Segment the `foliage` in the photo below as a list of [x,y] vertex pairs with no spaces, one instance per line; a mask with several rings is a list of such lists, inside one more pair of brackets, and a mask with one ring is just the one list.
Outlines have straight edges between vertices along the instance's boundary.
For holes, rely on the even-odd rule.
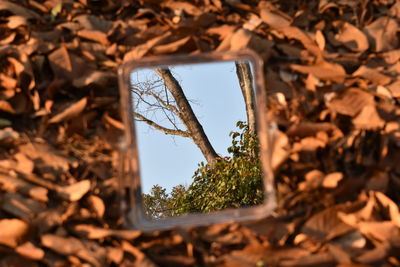
[[250,206],[262,203],[263,199],[262,176],[260,161],[258,155],[258,141],[257,136],[249,133],[248,126],[243,122],[239,121],[237,125],[242,132],[231,132],[232,144],[227,151],[232,155],[228,157],[219,158],[210,164],[202,162],[199,164],[199,168],[195,171],[192,184],[186,188],[181,185],[174,187],[171,193],[167,194],[165,189],[158,185],[154,186],[149,194],[144,194],[144,198],[147,214],[154,218],[159,218],[170,216],[196,212],[207,212],[229,208],[234,208]]

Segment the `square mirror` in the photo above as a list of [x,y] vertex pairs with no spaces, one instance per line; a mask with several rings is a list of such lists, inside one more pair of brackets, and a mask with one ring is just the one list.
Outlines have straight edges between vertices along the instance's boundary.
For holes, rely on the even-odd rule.
[[174,56],[147,58],[136,61],[126,62],[119,70],[121,101],[125,129],[125,133],[121,146],[121,196],[124,219],[129,228],[136,228],[146,231],[166,229],[178,226],[189,226],[209,224],[218,222],[257,219],[267,215],[275,208],[275,196],[270,161],[269,140],[266,117],[265,91],[262,73],[262,62],[257,55],[249,51],[202,54],[187,56]]

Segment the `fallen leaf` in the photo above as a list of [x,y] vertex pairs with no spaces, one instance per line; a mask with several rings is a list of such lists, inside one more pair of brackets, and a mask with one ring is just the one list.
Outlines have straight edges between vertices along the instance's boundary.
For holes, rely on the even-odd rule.
[[350,254],[339,246],[331,244],[329,244],[327,245],[329,253],[335,258],[336,262],[337,262],[341,264],[348,264],[352,263],[352,259]]
[[81,58],[69,52],[65,46],[61,46],[61,47],[51,53],[48,57],[50,64],[52,70],[56,78],[62,80],[71,80],[76,79],[82,76],[87,72],[89,72],[93,69]]
[[1,204],[1,208],[6,211],[15,216],[27,220],[32,219],[37,214],[41,212],[47,208],[44,203],[36,201],[36,200],[24,197],[19,194],[15,193],[5,193]]
[[[276,30],[283,34],[286,38],[290,39],[294,39],[297,40],[303,44],[303,45],[310,53],[319,58],[321,58],[321,51],[317,44],[303,31],[300,28],[292,26],[288,26],[284,27],[277,27]],[[339,69],[339,66],[336,66],[335,69]]]
[[378,70],[373,69],[366,66],[362,65],[351,75],[355,76],[359,76],[369,80],[374,83],[378,85],[385,85],[391,82],[391,78],[390,77],[380,73]]
[[395,98],[399,98],[400,96],[400,80],[397,80],[395,81],[386,87],[390,91],[392,96]]
[[0,10],[5,10],[9,11],[14,14],[17,15],[30,19],[33,18],[37,19],[41,17],[38,14],[31,10],[29,10],[21,6],[5,0],[4,0],[0,2]]
[[122,249],[118,247],[116,247],[108,246],[107,248],[106,246],[107,252],[107,258],[109,262],[119,265],[122,261],[124,257],[124,253]]
[[7,27],[11,29],[15,29],[21,26],[27,26],[29,24],[26,18],[21,16],[11,16],[6,19],[8,20]]
[[389,255],[390,251],[390,245],[387,243],[385,243],[365,252],[361,255],[356,258],[357,262],[364,264],[373,264],[381,262],[384,259]]
[[36,260],[42,260],[45,254],[44,250],[35,246],[34,244],[28,241],[16,247],[15,251],[19,254],[29,259]]
[[108,33],[111,29],[113,27],[113,23],[98,16],[93,15],[89,14],[82,14],[73,18],[73,21],[77,21],[85,30],[94,31],[99,31],[104,33]]
[[70,120],[78,116],[82,113],[85,108],[87,104],[87,98],[85,97],[80,100],[74,103],[65,109],[61,112],[53,116],[49,121],[49,123],[57,123]]
[[191,51],[194,50],[195,46],[193,42],[192,43],[192,38],[191,36],[187,36],[180,39],[178,40],[170,43],[159,45],[155,45],[151,50],[156,54],[163,54],[176,52],[178,49],[185,50],[184,47],[188,47],[187,49]]
[[105,210],[105,206],[103,200],[97,196],[93,195],[89,195],[87,199],[88,203],[92,210],[96,213],[97,217],[102,218],[104,214]]
[[31,197],[37,200],[45,202],[48,201],[48,195],[47,197],[48,190],[42,187],[33,185],[24,181],[17,177],[14,177],[0,173],[0,188],[5,191],[10,192],[16,192],[16,191]]
[[325,38],[322,32],[323,31],[317,30],[315,36],[315,40],[318,46],[321,50],[322,52],[325,48],[325,44],[326,44]]
[[110,85],[111,84],[115,84],[117,79],[116,75],[113,73],[101,71],[92,71],[94,72],[89,72],[86,74],[77,79],[73,79],[73,85],[77,87],[82,87],[87,86],[92,84],[96,84],[96,85],[105,87]]
[[64,199],[73,202],[80,200],[90,189],[91,188],[91,184],[90,180],[83,180],[78,182],[71,185],[59,188],[58,192],[57,193]]
[[400,227],[400,213],[398,205],[392,200],[384,194],[381,192],[375,192],[375,197],[380,204],[385,208],[387,209],[389,216],[390,220],[398,227]]
[[400,245],[400,229],[390,221],[384,221],[380,222],[359,222],[358,229],[361,233],[372,241],[376,240],[382,243],[391,243],[396,247]]
[[325,80],[329,80],[337,82],[343,82],[346,75],[344,68],[341,65],[324,61],[324,62],[314,65],[306,66],[302,65],[292,64],[289,66],[294,70],[304,74],[311,74],[320,79]]
[[78,224],[80,225],[75,225],[73,228],[75,232],[82,236],[89,239],[100,239],[109,236],[111,236],[123,239],[129,240],[133,240],[139,237],[142,233],[141,231],[135,230],[120,230],[108,229],[92,226],[94,225],[84,224]]
[[363,110],[367,106],[373,106],[375,103],[373,95],[366,91],[356,88],[350,88],[333,98],[326,103],[328,108],[340,114],[351,116],[354,116]]
[[381,52],[391,50],[397,47],[398,43],[397,34],[398,26],[397,21],[389,17],[381,16],[371,23],[365,27],[365,31],[370,39],[376,52]]
[[106,249],[102,248],[98,245],[94,243],[84,242],[76,238],[72,237],[63,237],[51,234],[46,234],[41,236],[41,242],[43,246],[48,248],[60,254],[68,256],[69,255],[73,255],[78,257],[90,263],[95,266],[105,266],[101,262],[105,262],[106,254]]
[[385,121],[380,117],[377,111],[375,106],[371,105],[368,105],[363,107],[360,113],[353,119],[353,123],[358,129],[362,129],[369,130],[381,128],[385,125]]
[[17,219],[4,219],[0,220],[0,229],[2,229],[0,232],[0,244],[2,244],[13,248],[17,247],[19,243],[27,233],[29,228],[29,225],[25,222],[21,220]]
[[107,45],[110,43],[106,34],[100,31],[90,30],[88,30],[84,29],[86,30],[81,30],[77,32],[77,35],[82,38],[96,42],[97,42],[103,45]]
[[301,233],[305,234],[311,237],[317,238],[317,239],[322,241],[332,239],[341,235],[345,234],[349,232],[354,229],[352,227],[342,222],[337,215],[338,212],[352,208],[351,205],[342,204],[344,205],[339,205],[333,206],[313,215],[313,216],[308,219],[301,229]]
[[339,29],[339,32],[334,36],[335,40],[341,43],[349,49],[356,52],[363,52],[369,48],[368,38],[366,36],[362,31],[350,23],[343,21],[333,21],[333,26]]
[[36,142],[32,143],[24,144],[19,146],[19,151],[34,161],[36,168],[40,168],[43,172],[49,170],[47,169],[54,170],[57,172],[64,172],[69,170],[70,163],[73,166],[75,161],[71,158],[59,152],[58,150],[46,143],[39,143]]
[[261,18],[264,22],[272,27],[281,27],[290,26],[291,22],[291,20],[287,17],[285,17],[279,14],[275,13],[271,11],[266,8],[262,8],[260,11],[260,16]]
[[336,172],[328,174],[323,178],[322,182],[322,186],[326,188],[336,188],[340,180],[341,181],[343,178],[343,174],[340,172]]

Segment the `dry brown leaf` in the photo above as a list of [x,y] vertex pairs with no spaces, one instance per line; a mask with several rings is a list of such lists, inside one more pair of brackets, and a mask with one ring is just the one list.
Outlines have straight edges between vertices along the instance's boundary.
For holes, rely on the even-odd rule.
[[335,258],[336,262],[337,262],[341,264],[348,264],[352,263],[351,255],[349,253],[339,246],[331,244],[329,244],[327,245],[329,253]]
[[28,19],[39,19],[40,17],[38,14],[31,10],[29,10],[21,6],[5,0],[4,0],[0,2],[0,10],[6,10],[16,15],[18,15],[24,17]]
[[397,247],[400,245],[400,229],[394,224],[390,221],[384,221],[380,222],[359,222],[357,226],[359,232],[368,238],[373,241],[375,240],[384,243],[388,242],[392,244]]
[[149,40],[145,43],[137,46],[135,47],[130,51],[125,54],[123,60],[125,62],[132,60],[136,60],[139,59],[148,53],[153,47],[159,43],[160,43],[171,36],[171,32],[167,31],[162,35],[155,37],[154,38]]
[[152,51],[156,54],[163,54],[172,53],[178,51],[179,49],[183,49],[183,47],[189,46],[190,48],[188,49],[193,50],[194,46],[194,45],[192,42],[192,37],[190,36],[186,36],[186,37],[170,43],[161,45],[157,45],[152,48]]
[[131,254],[135,257],[136,260],[135,263],[136,266],[145,267],[156,267],[157,265],[152,262],[144,253],[137,248],[132,245],[128,242],[124,240],[122,242],[122,249],[127,252]]
[[50,64],[52,70],[54,74],[56,79],[65,80],[69,79],[70,80],[76,79],[82,76],[87,72],[91,71],[91,67],[81,58],[69,52],[65,46],[61,46],[60,48],[52,52],[48,57]]
[[8,92],[3,92],[3,94],[7,99],[12,97],[15,95],[15,91],[14,90],[17,86],[18,82],[17,80],[2,73],[0,73],[0,86],[6,89],[7,91]]
[[263,21],[270,26],[276,28],[276,27],[280,27],[291,26],[289,25],[293,22],[287,17],[285,17],[281,15],[271,11],[266,8],[262,8],[260,11],[260,16]]
[[378,85],[385,85],[389,83],[390,83],[391,79],[390,77],[380,73],[378,70],[370,68],[366,66],[362,65],[351,75],[355,76],[359,76],[369,80],[370,81]]
[[313,237],[321,241],[332,239],[339,236],[349,232],[354,228],[342,222],[337,216],[338,212],[352,208],[351,205],[344,205],[338,205],[325,209],[309,218],[306,222],[301,229],[301,233],[305,234],[311,237]]
[[81,77],[73,80],[73,85],[76,87],[82,87],[87,86],[91,84],[96,84],[96,85],[104,87],[109,86],[109,84],[115,84],[116,82],[117,77],[116,77],[115,73],[106,72],[102,71],[93,71],[87,73]]
[[375,192],[375,197],[382,206],[388,210],[388,213],[391,220],[397,227],[400,227],[400,213],[398,205],[384,194],[380,192]]
[[391,50],[398,47],[398,42],[397,33],[398,29],[398,25],[395,19],[389,17],[381,16],[373,22],[365,27],[365,32],[369,35],[370,41],[373,45],[375,52],[381,52]]
[[100,239],[108,236],[112,236],[123,239],[129,240],[133,240],[139,237],[142,233],[141,231],[135,230],[118,230],[102,228],[87,224],[78,224],[80,225],[75,225],[73,228],[75,232],[84,237],[90,239]]
[[223,24],[225,25],[215,26],[217,27],[212,27],[206,30],[206,33],[209,35],[217,35],[219,36],[219,40],[224,40],[233,33],[236,27],[231,25],[229,25]]
[[202,14],[202,12],[197,6],[190,3],[191,2],[186,2],[169,0],[167,1],[163,1],[160,5],[165,8],[168,8],[173,11],[181,9],[182,10],[186,13],[192,16],[198,16]]
[[317,30],[315,36],[315,40],[318,46],[321,50],[322,52],[325,48],[325,44],[326,44],[325,38],[322,32],[323,31]]
[[341,65],[324,61],[315,65],[306,66],[304,65],[291,64],[290,66],[292,69],[301,73],[307,74],[311,74],[320,79],[325,80],[329,80],[337,82],[343,82],[346,75],[346,73],[344,69]]
[[[321,51],[317,44],[303,31],[300,28],[291,26],[286,26],[288,27],[280,27],[276,28],[279,32],[283,34],[286,38],[290,39],[294,39],[297,40],[302,43],[305,48],[312,54],[318,58],[321,58]],[[334,68],[337,69],[338,67]]]
[[386,88],[390,90],[391,94],[394,98],[399,98],[400,96],[400,80],[397,80],[395,81],[386,87]]
[[21,16],[11,16],[6,19],[8,20],[7,27],[11,29],[15,29],[21,26],[27,26],[29,24],[26,18]]
[[94,195],[90,195],[89,197],[88,195],[87,201],[92,210],[94,211],[97,216],[97,217],[102,218],[104,214],[105,210],[105,206],[103,200],[99,197]]
[[72,104],[65,109],[61,112],[53,116],[48,122],[51,123],[58,123],[63,121],[67,121],[75,118],[78,116],[83,112],[86,107],[87,103],[87,98],[85,97]]
[[347,22],[343,21],[334,21],[332,26],[339,28],[339,32],[334,36],[335,40],[341,43],[348,48],[353,51],[358,52],[363,52],[369,48],[369,45],[368,40],[366,36],[363,32],[353,25]]
[[[229,46],[228,46],[231,51],[236,51],[244,49],[249,49],[253,50],[259,53],[266,60],[269,56],[270,52],[268,48],[270,48],[274,45],[272,41],[263,39],[254,34],[253,32],[241,28],[235,31],[229,40]],[[220,51],[222,43],[217,49],[217,51]]]
[[361,111],[352,121],[356,128],[358,129],[371,130],[381,128],[385,125],[385,121],[380,117],[377,111],[375,106],[371,105],[368,105],[363,107]]
[[46,143],[38,143],[30,143],[19,146],[19,151],[27,156],[34,161],[36,168],[41,168],[44,172],[50,168],[52,170],[66,172],[69,168],[70,163],[73,165],[75,161],[71,158],[59,152],[58,150]]
[[0,174],[0,186],[2,190],[9,192],[15,192],[17,191],[28,196],[30,196],[35,199],[41,201],[45,202],[48,201],[48,195],[47,197],[48,190],[44,188],[39,186],[35,186],[22,180],[18,178],[3,174]]
[[300,142],[293,143],[293,152],[306,151],[314,151],[318,149],[318,148],[322,148],[326,146],[326,142],[323,141],[317,138],[311,137],[306,137],[300,140]]
[[[46,234],[41,236],[41,242],[43,246],[48,248],[60,254],[65,255],[73,255],[78,257],[90,263],[95,266],[103,266],[102,262],[105,261],[106,254],[106,250],[98,245],[94,243],[82,242],[82,241],[76,238],[72,237],[63,237],[51,234]],[[90,247],[85,246],[86,244]]]
[[77,35],[82,38],[92,41],[97,42],[103,45],[108,45],[109,43],[107,35],[104,33],[99,31],[85,30],[81,30],[77,32]]
[[31,160],[23,154],[22,153],[18,153],[14,155],[15,160],[16,158],[17,164],[15,167],[16,170],[22,173],[28,174],[32,173],[32,172],[34,168],[34,164],[32,160]]
[[272,169],[276,171],[281,164],[286,160],[289,155],[290,152],[289,147],[290,149],[289,143],[289,139],[286,134],[280,131],[278,131],[274,137],[272,157],[272,161],[271,163]]
[[114,247],[108,246],[107,248],[106,246],[107,252],[107,258],[110,263],[113,263],[119,265],[122,261],[124,257],[124,253],[122,249],[118,247]]
[[291,137],[296,136],[303,138],[304,137],[310,136],[314,136],[319,132],[323,131],[324,132],[329,132],[327,133],[339,131],[341,130],[337,128],[335,124],[326,122],[301,122],[298,124],[293,124],[287,131],[287,135]]
[[15,248],[27,233],[28,231],[29,225],[25,222],[21,220],[17,219],[4,219],[0,220],[0,244]]
[[373,95],[366,91],[356,88],[350,88],[345,91],[332,99],[326,103],[328,108],[340,114],[351,116],[354,116],[360,112],[366,106],[374,105],[375,103]]
[[322,252],[314,254],[310,254],[306,256],[300,258],[288,260],[284,260],[280,262],[279,266],[334,266],[336,262],[335,258],[329,253]]
[[338,184],[343,178],[343,174],[340,172],[335,172],[333,173],[328,174],[323,178],[322,182],[322,186],[326,188],[336,188]]
[[104,33],[108,33],[111,29],[113,27],[113,23],[98,16],[87,14],[82,14],[73,18],[73,21],[77,21],[85,30],[94,31],[99,31]]
[[42,260],[45,254],[44,250],[35,246],[34,244],[28,241],[18,246],[15,251],[19,254],[29,259],[36,260]]
[[390,247],[389,243],[385,243],[381,245],[380,245],[373,249],[365,252],[361,255],[356,258],[357,262],[365,264],[374,264],[382,262],[389,254],[390,252]]
[[73,202],[80,200],[90,189],[91,188],[91,184],[90,180],[83,180],[68,186],[62,187],[59,188],[57,193],[64,199]]
[[46,209],[46,205],[33,199],[23,197],[19,194],[15,193],[5,193],[1,205],[2,209],[17,217],[22,218],[27,220],[35,217],[39,213]]

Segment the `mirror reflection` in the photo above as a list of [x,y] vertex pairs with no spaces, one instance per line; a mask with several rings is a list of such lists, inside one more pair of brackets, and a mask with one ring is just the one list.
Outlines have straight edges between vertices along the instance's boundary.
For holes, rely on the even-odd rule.
[[263,192],[261,163],[258,154],[258,140],[256,134],[256,111],[254,83],[251,61],[226,61],[183,65],[157,66],[150,68],[135,69],[130,75],[130,93],[132,98],[139,158],[143,203],[145,212],[151,219],[158,219],[186,214],[210,212],[230,208],[239,208],[262,204],[264,199]]

